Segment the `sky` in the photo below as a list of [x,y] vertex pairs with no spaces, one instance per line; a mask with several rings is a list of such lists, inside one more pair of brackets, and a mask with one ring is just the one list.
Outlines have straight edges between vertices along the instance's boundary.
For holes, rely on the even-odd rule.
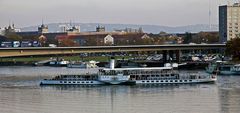
[[218,6],[222,4],[226,4],[226,0],[0,0],[0,27],[5,27],[10,23],[14,23],[16,27],[25,27],[29,26],[40,25],[43,19],[45,24],[49,23],[70,22],[70,19],[72,22],[87,23],[98,23],[133,24],[149,25],[176,26],[181,26],[199,24],[209,24],[209,4],[210,2],[211,15],[210,24],[218,24]]

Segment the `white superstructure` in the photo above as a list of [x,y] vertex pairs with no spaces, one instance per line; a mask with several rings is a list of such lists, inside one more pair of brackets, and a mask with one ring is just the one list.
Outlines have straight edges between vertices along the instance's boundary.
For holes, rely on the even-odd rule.
[[174,70],[173,67],[150,67],[144,68],[146,67],[140,68],[115,68],[115,63],[113,59],[110,62],[110,68],[99,69],[98,74],[94,75],[63,75],[53,78],[55,79],[49,80],[44,80],[40,83],[43,84],[85,84],[89,85],[90,84],[171,84],[198,83],[204,83],[215,82],[217,79],[216,74],[198,73],[189,73],[187,72],[181,73],[177,70]]
[[218,62],[214,63],[210,63],[206,69],[206,72],[211,73],[215,72],[221,75],[240,75],[240,64],[235,64],[237,65],[231,64],[226,64],[223,62]]

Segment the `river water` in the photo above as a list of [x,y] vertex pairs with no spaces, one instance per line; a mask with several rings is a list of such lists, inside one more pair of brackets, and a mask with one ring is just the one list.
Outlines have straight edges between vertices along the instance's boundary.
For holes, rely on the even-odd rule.
[[63,67],[30,67],[20,66],[18,67],[0,67],[0,113],[240,113],[240,76],[218,76],[218,81],[214,84],[177,85],[145,85],[121,86],[119,85],[107,86],[39,86],[40,80],[60,74],[73,74],[87,72],[91,73],[97,70],[93,70],[71,69]]

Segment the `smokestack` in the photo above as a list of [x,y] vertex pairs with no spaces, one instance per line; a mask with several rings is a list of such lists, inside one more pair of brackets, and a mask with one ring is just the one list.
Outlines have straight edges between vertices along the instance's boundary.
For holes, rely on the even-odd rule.
[[115,67],[115,61],[113,57],[111,57],[110,62],[110,69],[114,69]]

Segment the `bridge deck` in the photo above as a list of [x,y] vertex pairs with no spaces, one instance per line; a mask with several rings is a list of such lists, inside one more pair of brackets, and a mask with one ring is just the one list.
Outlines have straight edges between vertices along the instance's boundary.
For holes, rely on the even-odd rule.
[[117,46],[91,46],[71,47],[29,47],[9,48],[0,48],[0,57],[22,56],[37,55],[43,55],[60,54],[64,54],[83,53],[88,53],[107,52],[120,52],[139,51],[152,51],[171,50],[201,50],[220,49],[224,49],[226,45],[224,44],[196,44],[192,45],[186,44],[173,44],[171,45],[137,45]]

